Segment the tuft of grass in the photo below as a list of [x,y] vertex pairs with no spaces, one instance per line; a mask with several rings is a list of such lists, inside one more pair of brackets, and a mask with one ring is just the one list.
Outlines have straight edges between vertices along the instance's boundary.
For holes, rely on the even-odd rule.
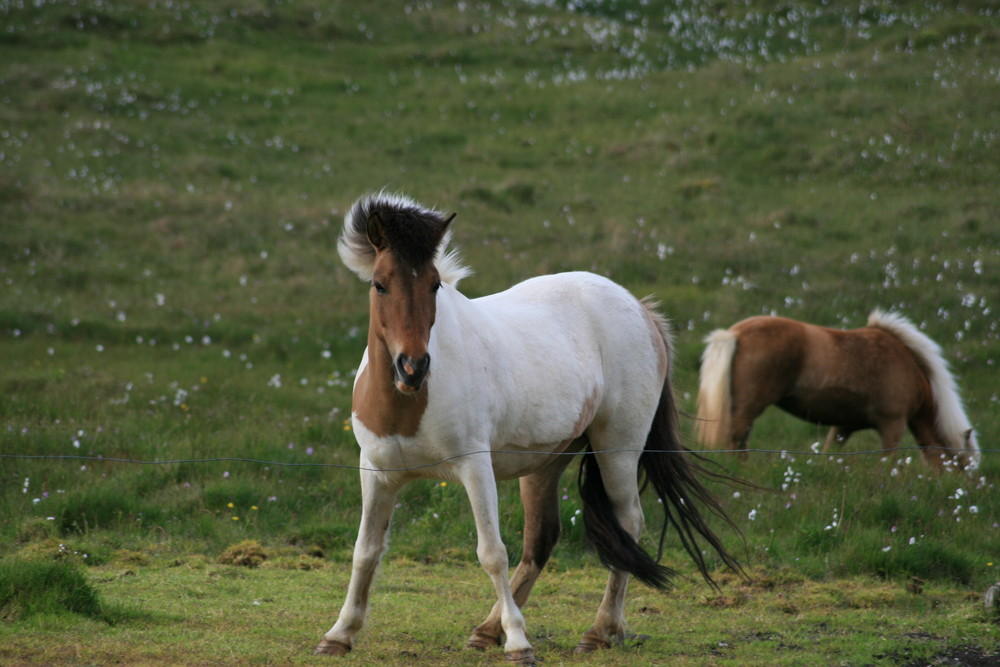
[[855,574],[873,573],[890,580],[903,581],[915,577],[925,580],[950,581],[965,585],[970,584],[975,572],[975,562],[960,550],[943,543],[931,542],[921,542],[904,549],[890,545],[883,546],[884,541],[873,535],[855,541],[848,550],[843,569],[846,573]]
[[0,618],[7,622],[20,621],[35,615],[57,615],[74,614],[111,623],[114,615],[109,614],[95,589],[77,565],[64,561],[42,561],[15,559],[0,560]]
[[222,564],[233,565],[250,568],[255,568],[260,566],[264,561],[268,559],[268,554],[262,545],[255,540],[244,540],[225,549],[218,557],[217,561]]

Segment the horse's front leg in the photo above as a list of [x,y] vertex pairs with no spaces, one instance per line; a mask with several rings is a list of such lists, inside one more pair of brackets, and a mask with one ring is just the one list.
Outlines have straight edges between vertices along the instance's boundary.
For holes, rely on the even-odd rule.
[[[534,653],[526,635],[524,618],[513,597],[508,577],[508,561],[506,548],[502,541],[499,528],[497,487],[489,459],[483,464],[477,464],[463,472],[461,479],[469,497],[476,523],[478,536],[477,555],[482,566],[492,580],[496,593],[502,631],[505,636],[504,651],[508,661],[523,665],[535,665]],[[483,638],[473,634],[468,643],[471,647],[482,648],[496,640],[492,638]],[[484,643],[483,639],[493,640]]]
[[361,480],[363,505],[361,522],[353,556],[352,572],[347,594],[336,623],[325,635],[313,653],[327,655],[342,656],[351,650],[354,639],[363,626],[367,610],[371,583],[385,548],[387,531],[389,526],[399,485],[387,485],[372,472],[361,471]]
[[[515,603],[520,607],[524,606],[534,584],[549,558],[561,532],[558,499],[558,485],[561,474],[572,457],[563,457],[559,465],[520,479],[520,493],[525,515],[523,552],[521,559],[511,580],[511,588]],[[477,627],[467,642],[470,647],[483,649],[500,644],[502,632],[501,621],[501,604],[497,602],[484,622]]]

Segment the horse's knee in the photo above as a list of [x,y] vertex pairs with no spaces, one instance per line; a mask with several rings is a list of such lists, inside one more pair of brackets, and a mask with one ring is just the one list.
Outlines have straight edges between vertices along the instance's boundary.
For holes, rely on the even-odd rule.
[[502,574],[506,575],[509,564],[506,549],[502,543],[496,544],[480,544],[477,549],[477,556],[480,563],[484,570],[492,577],[500,576]]

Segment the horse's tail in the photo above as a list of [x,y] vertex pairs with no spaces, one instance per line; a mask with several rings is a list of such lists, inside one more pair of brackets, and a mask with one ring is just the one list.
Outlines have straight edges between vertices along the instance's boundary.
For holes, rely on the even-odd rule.
[[705,339],[706,345],[701,362],[697,415],[695,425],[695,436],[697,441],[706,447],[719,448],[725,447],[729,442],[731,403],[731,367],[737,344],[737,336],[733,331],[720,329],[712,332]]
[[[606,567],[628,572],[650,587],[668,589],[676,571],[659,563],[667,527],[672,525],[679,535],[683,546],[690,555],[706,580],[714,585],[706,558],[700,547],[698,536],[705,540],[732,570],[742,573],[741,565],[726,551],[721,541],[713,532],[698,507],[703,505],[739,532],[714,496],[698,478],[703,475],[734,481],[726,475],[705,470],[681,442],[677,422],[677,410],[668,372],[643,452],[640,456],[639,467],[644,473],[647,484],[652,484],[664,508],[665,516],[656,559],[646,552],[618,521],[604,487],[596,457],[592,451],[585,452],[580,471],[580,484],[587,538]],[[647,308],[658,325],[672,365],[672,341],[668,323],[647,304]]]
[[926,375],[931,388],[936,409],[936,427],[941,437],[945,439],[949,447],[956,451],[962,451],[967,458],[966,469],[974,469],[978,467],[981,455],[971,424],[965,412],[957,386],[939,345],[917,329],[908,319],[897,313],[887,313],[877,309],[869,315],[867,326],[883,330],[897,338],[911,352]]

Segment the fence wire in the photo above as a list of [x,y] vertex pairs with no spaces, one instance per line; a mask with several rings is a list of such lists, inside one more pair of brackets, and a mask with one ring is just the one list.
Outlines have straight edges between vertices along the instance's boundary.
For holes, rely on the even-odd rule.
[[[582,452],[557,452],[538,450],[480,450],[462,453],[426,464],[397,468],[372,468],[355,464],[320,462],[298,462],[266,460],[250,458],[230,457],[154,460],[148,460],[87,455],[35,454],[14,454],[0,453],[0,459],[29,460],[84,461],[141,465],[207,464],[214,463],[242,463],[281,467],[316,467],[380,473],[398,473],[433,468],[462,458],[487,454],[496,455],[578,456]],[[843,458],[878,455],[884,458],[907,452],[922,452],[919,446],[900,446],[889,450],[875,449],[829,452],[806,450],[786,450],[750,448],[740,450],[728,449],[674,450],[629,448],[604,450],[600,454],[637,453],[676,453],[701,455],[752,454],[775,455],[781,457],[816,457]],[[1000,449],[980,449],[981,454],[999,453]]]

